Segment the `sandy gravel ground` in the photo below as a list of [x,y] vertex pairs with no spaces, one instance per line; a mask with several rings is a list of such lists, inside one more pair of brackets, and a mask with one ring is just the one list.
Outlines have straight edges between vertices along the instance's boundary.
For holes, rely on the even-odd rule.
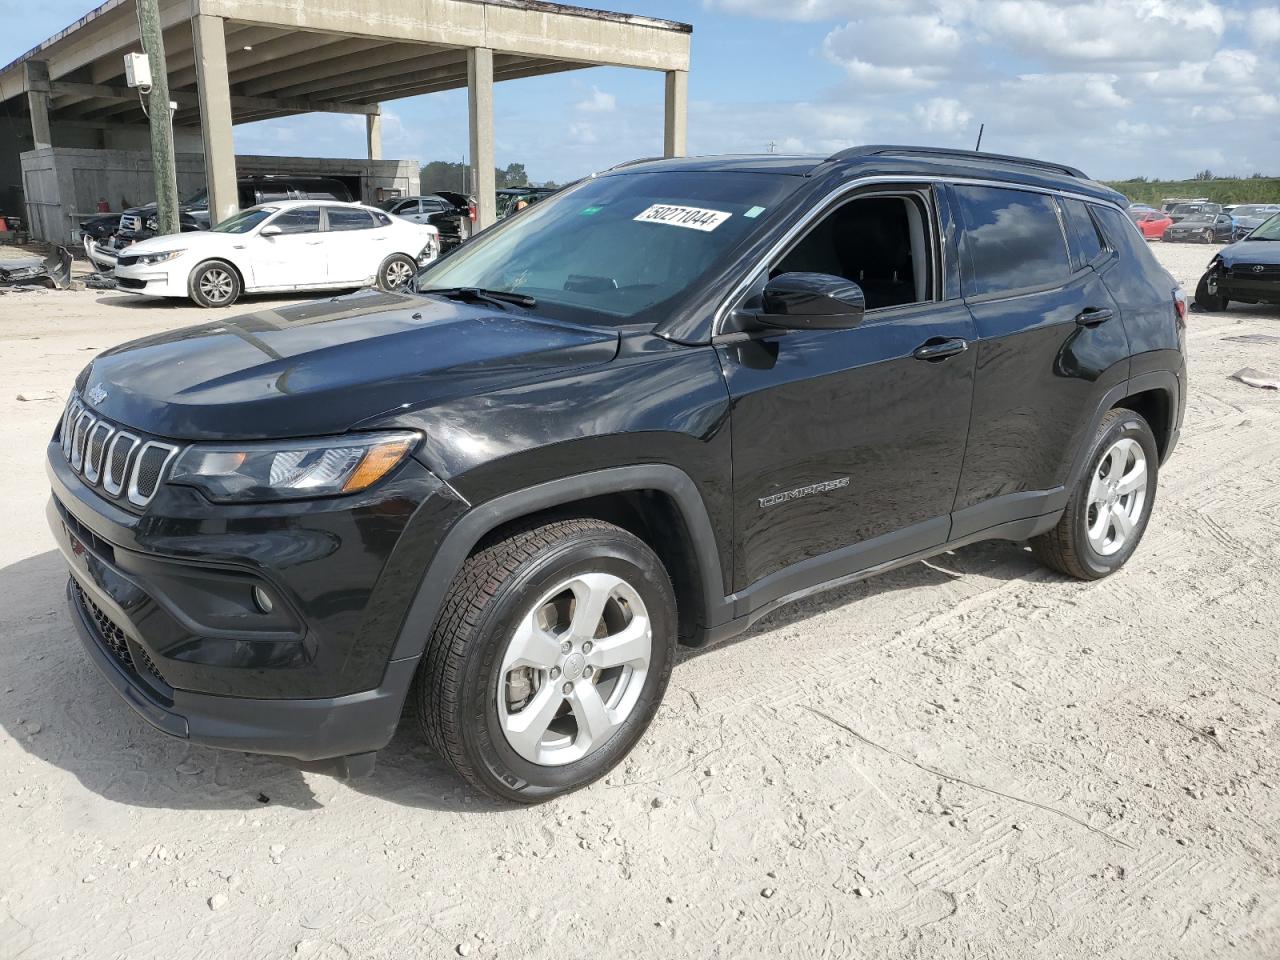
[[[116,699],[81,652],[63,603],[64,570],[44,525],[43,447],[69,383],[96,349],[201,318],[201,312],[87,292],[0,296],[0,422],[9,464],[0,477],[0,957],[34,958],[795,957],[1263,959],[1280,953],[1280,396],[1227,379],[1243,365],[1280,371],[1280,348],[1223,340],[1244,332],[1280,334],[1280,308],[1233,308],[1224,315],[1191,315],[1191,395],[1182,444],[1165,472],[1147,540],[1123,574],[1093,585],[1070,582],[1038,567],[1018,544],[983,544],[780,610],[738,642],[683,659],[666,703],[643,745],[606,783],[537,809],[499,809],[459,786],[406,725],[369,780],[345,783],[258,758],[191,747],[156,733]],[[1154,245],[1158,255],[1185,284],[1195,281],[1212,248]],[[17,402],[17,393],[57,392],[58,400]]]

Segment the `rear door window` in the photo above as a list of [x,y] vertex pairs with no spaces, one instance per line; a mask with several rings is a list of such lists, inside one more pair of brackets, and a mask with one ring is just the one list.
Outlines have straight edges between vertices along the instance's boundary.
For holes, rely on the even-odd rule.
[[375,222],[369,212],[358,208],[327,207],[328,229],[332,231],[346,231],[371,229],[375,226]]
[[1030,288],[1043,287],[1065,282],[1071,273],[1067,246],[1054,199],[1050,195],[1008,188],[958,185],[952,187],[965,229],[967,295],[990,295]]
[[1097,227],[1089,213],[1087,204],[1080,200],[1065,198],[1062,200],[1066,221],[1072,233],[1072,264],[1074,269],[1079,270],[1089,264],[1103,252],[1104,244]]

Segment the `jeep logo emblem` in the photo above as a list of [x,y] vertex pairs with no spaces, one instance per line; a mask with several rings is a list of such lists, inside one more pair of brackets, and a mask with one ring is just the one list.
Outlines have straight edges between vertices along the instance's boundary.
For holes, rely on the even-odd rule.
[[87,400],[92,404],[96,406],[104,402],[108,398],[108,393],[101,383],[98,383],[89,390],[86,395]]

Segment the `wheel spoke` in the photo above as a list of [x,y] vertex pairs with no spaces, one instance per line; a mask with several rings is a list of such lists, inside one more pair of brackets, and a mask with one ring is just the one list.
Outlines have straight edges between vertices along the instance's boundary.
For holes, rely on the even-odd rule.
[[503,666],[503,674],[518,666],[529,666],[537,668],[549,668],[557,662],[561,652],[559,640],[552,636],[536,622],[537,610],[524,618],[517,629],[506,651]]
[[1098,468],[1094,471],[1087,496],[1087,502],[1090,504],[1098,503],[1102,498],[1103,494],[1103,479],[1101,475],[1102,463],[1100,462]]
[[630,664],[643,666],[648,664],[652,645],[651,626],[647,617],[636,614],[628,625],[617,634],[595,641],[591,651],[587,656],[587,662],[598,668],[606,668]]
[[555,683],[546,683],[538,692],[530,703],[518,713],[505,716],[503,722],[508,740],[521,755],[533,760],[537,757],[538,745],[565,699]]
[[567,698],[578,726],[577,746],[585,751],[599,744],[613,730],[614,722],[599,692],[593,683],[586,681],[576,683]]
[[1111,520],[1115,528],[1118,541],[1126,541],[1134,529],[1134,522],[1125,508],[1118,503],[1111,509]]
[[595,636],[611,593],[619,581],[609,574],[591,573],[576,578],[570,586],[576,600],[570,630],[573,636],[580,639],[590,639]]
[[1090,540],[1096,547],[1104,540],[1110,526],[1110,508],[1099,504],[1095,521],[1089,525],[1087,533]]
[[1131,469],[1120,478],[1117,492],[1122,495],[1134,492],[1146,486],[1147,479],[1145,458],[1138,458]]

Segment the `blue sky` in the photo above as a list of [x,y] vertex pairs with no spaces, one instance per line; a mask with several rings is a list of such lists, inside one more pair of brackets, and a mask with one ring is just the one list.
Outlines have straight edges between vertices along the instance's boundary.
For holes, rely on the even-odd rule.
[[[1191,175],[1206,166],[1220,173],[1280,172],[1280,6],[1273,0],[717,0],[603,2],[596,5],[693,23],[689,144],[693,153],[764,152],[772,141],[779,152],[824,153],[865,141],[972,146],[981,121],[987,125],[983,148],[1069,162],[1100,178]],[[498,164],[522,160],[534,181],[571,179],[620,161],[661,152],[663,86],[660,73],[599,68],[497,84],[495,141]],[[384,156],[422,160],[462,158],[467,145],[465,92],[457,91],[384,104]],[[364,134],[361,118],[309,115],[236,127],[238,152],[326,156],[362,155]],[[7,26],[0,62],[7,61],[83,14],[92,4],[46,0],[38,9],[0,0],[0,18]]]

